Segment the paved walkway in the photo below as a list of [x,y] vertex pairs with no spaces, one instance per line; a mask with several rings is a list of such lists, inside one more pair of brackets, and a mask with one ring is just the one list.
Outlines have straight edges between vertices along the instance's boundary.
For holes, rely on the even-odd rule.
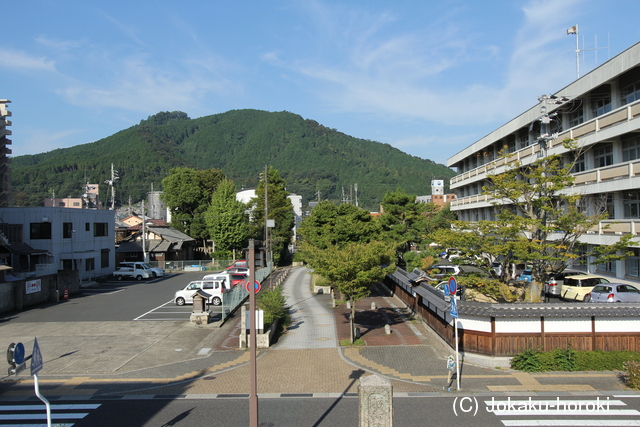
[[[210,325],[200,326],[179,322],[91,322],[52,324],[11,323],[11,316],[0,318],[0,343],[23,341],[28,350],[36,335],[45,358],[44,368],[39,375],[41,389],[47,397],[131,396],[243,396],[249,393],[249,352],[238,348],[239,318],[232,319],[221,328]],[[339,396],[357,393],[358,378],[375,372],[392,380],[395,395],[448,395],[442,388],[447,381],[446,358],[450,351],[432,331],[415,321],[396,298],[385,294],[385,289],[380,287],[370,296],[356,303],[356,322],[366,346],[340,347],[338,341],[349,338],[348,311],[343,303],[332,309],[330,295],[311,295],[307,269],[293,268],[283,286],[292,310],[292,326],[271,348],[259,350],[257,358],[258,391],[261,396]],[[546,373],[532,374],[465,363],[462,367],[461,393],[486,393],[490,392],[539,394],[586,393],[637,393],[625,389],[616,372]],[[33,396],[33,383],[27,371],[16,377],[3,377],[0,382],[0,398]],[[384,324],[390,324],[391,334],[385,332]]]
[[311,291],[311,278],[306,269],[297,268],[292,270],[287,280],[282,285],[287,304],[290,308],[291,322],[284,334],[272,348],[277,350],[290,349],[307,349],[334,348],[338,346],[334,316],[326,298],[315,298]]

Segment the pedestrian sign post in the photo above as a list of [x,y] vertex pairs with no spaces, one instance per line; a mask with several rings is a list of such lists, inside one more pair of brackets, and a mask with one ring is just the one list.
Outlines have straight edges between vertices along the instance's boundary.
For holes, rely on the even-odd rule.
[[[455,352],[456,360],[455,358],[456,372],[456,376],[457,390],[460,390],[460,386],[459,375],[460,375],[459,368],[459,354],[458,347],[459,343],[458,332],[458,310],[455,295],[451,300],[449,313],[454,323],[455,333]],[[454,282],[455,284],[455,279],[452,278]]]
[[31,375],[36,375],[43,367],[43,360],[41,351],[38,344],[37,339],[34,339],[34,345],[31,360]]
[[450,308],[449,313],[452,318],[457,319],[458,317],[458,310],[456,300],[455,298],[451,298],[450,304]]

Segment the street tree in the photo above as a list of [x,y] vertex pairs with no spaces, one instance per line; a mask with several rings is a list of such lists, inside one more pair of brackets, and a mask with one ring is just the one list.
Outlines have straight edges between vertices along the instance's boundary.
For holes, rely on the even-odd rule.
[[320,202],[302,224],[299,231],[302,239],[301,252],[305,261],[319,275],[327,279],[351,304],[350,325],[350,337],[353,344],[355,333],[355,305],[357,301],[369,295],[371,288],[375,282],[382,280],[384,276],[395,269],[395,244],[382,241],[381,227],[368,211],[350,204],[333,205],[329,202]]
[[379,218],[385,240],[395,244],[399,263],[405,265],[404,255],[414,249],[426,249],[425,245],[429,242],[428,234],[438,228],[450,228],[450,222],[447,218],[451,216],[449,208],[443,209],[431,203],[416,203],[416,195],[409,195],[402,188],[392,192],[388,191],[383,198],[382,204],[383,212]]
[[161,198],[170,210],[172,216],[171,225],[178,230],[194,238],[203,241],[209,237],[204,219],[204,213],[210,204],[212,195],[218,184],[226,176],[218,169],[196,170],[184,167],[170,169],[170,174],[162,180],[163,191]]
[[317,274],[328,279],[332,284],[350,304],[350,340],[352,344],[355,340],[355,318],[356,312],[355,305],[357,301],[369,295],[373,284],[382,280],[388,274],[395,270],[394,260],[395,256],[395,251],[393,246],[380,241],[364,242],[349,242],[341,246],[333,244],[323,249],[316,247],[307,247],[307,252],[310,256],[310,265]]
[[250,203],[252,210],[251,236],[260,240],[265,240],[265,192],[266,194],[268,219],[274,220],[275,227],[269,230],[269,234],[267,244],[273,254],[273,262],[277,266],[287,258],[289,245],[292,241],[295,221],[295,214],[287,191],[285,182],[280,176],[277,170],[269,168],[266,187],[263,175],[256,190],[256,196]]
[[314,207],[310,214],[302,223],[299,229],[299,233],[305,244],[323,249],[333,245],[339,246],[351,242],[360,242],[365,243],[381,238],[381,225],[377,223],[369,212],[351,204],[344,203],[337,206],[328,201],[323,201]]
[[[525,166],[507,156],[508,164],[503,172],[487,176],[487,184],[483,188],[483,194],[489,197],[495,213],[495,220],[484,220],[475,222],[455,221],[451,230],[439,230],[431,235],[435,241],[448,247],[454,247],[464,252],[467,257],[477,257],[489,262],[495,259],[502,259],[503,271],[508,271],[513,262],[521,262],[532,266],[533,279],[529,293],[531,299],[536,299],[540,293],[540,287],[549,273],[561,272],[572,260],[576,260],[581,256],[577,252],[580,237],[595,227],[608,216],[605,205],[597,200],[587,200],[580,195],[571,191],[574,179],[571,174],[572,162],[564,162],[560,155],[548,155]],[[626,249],[634,236],[624,235],[611,245],[597,247],[589,254],[595,263],[617,259],[627,256]],[[574,148],[573,141],[567,140],[565,146]],[[502,277],[505,282],[511,278],[508,273]]]
[[212,195],[211,202],[205,214],[207,228],[209,235],[214,242],[217,251],[233,251],[235,260],[235,252],[245,247],[248,239],[249,231],[249,220],[246,205],[236,199],[236,191],[235,186],[232,181],[226,179],[220,182],[216,190]]

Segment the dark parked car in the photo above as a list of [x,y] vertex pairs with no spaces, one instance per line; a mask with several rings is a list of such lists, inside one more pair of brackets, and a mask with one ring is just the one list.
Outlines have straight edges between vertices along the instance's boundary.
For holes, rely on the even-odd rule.
[[590,293],[586,294],[584,300],[586,302],[640,302],[640,291],[637,287],[628,284],[614,283],[610,283],[606,284],[601,284],[594,286]]

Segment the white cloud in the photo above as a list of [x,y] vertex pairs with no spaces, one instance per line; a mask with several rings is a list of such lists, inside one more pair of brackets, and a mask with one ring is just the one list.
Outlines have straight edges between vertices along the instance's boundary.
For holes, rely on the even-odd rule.
[[[552,92],[571,81],[571,68],[556,60],[565,50],[561,42],[566,35],[564,16],[574,16],[581,0],[556,1],[546,0],[532,0],[522,8],[522,15],[512,15],[523,22],[514,37],[514,44],[501,49],[474,38],[463,25],[458,23],[454,12],[444,20],[426,23],[423,29],[405,28],[397,17],[385,12],[375,15],[361,10],[329,7],[320,2],[313,2],[313,19],[317,24],[317,37],[327,41],[337,57],[285,59],[285,55],[265,54],[264,58],[273,66],[283,67],[307,77],[313,82],[307,85],[329,110],[340,113],[366,114],[389,120],[419,120],[443,124],[473,126],[511,119],[515,111],[534,105],[538,91]],[[496,55],[509,55],[508,68],[495,75],[480,74],[473,67],[487,63]],[[460,73],[465,80],[448,79],[448,73]]]
[[85,131],[84,130],[76,129],[55,132],[48,129],[24,129],[20,134],[20,140],[13,139],[13,143],[10,147],[14,156],[43,153],[59,148],[75,145],[78,142],[69,138]]
[[50,71],[55,71],[55,65],[54,61],[41,57],[32,56],[24,52],[13,50],[0,48],[0,67],[16,69]]
[[151,65],[143,55],[121,60],[115,73],[106,81],[95,80],[101,84],[75,81],[57,92],[73,105],[93,108],[104,107],[147,113],[154,113],[163,109],[180,110],[191,112],[202,108],[202,103],[213,96],[234,91],[241,91],[241,87],[216,74],[217,62],[195,59],[184,62],[185,67],[177,71],[161,65]]

